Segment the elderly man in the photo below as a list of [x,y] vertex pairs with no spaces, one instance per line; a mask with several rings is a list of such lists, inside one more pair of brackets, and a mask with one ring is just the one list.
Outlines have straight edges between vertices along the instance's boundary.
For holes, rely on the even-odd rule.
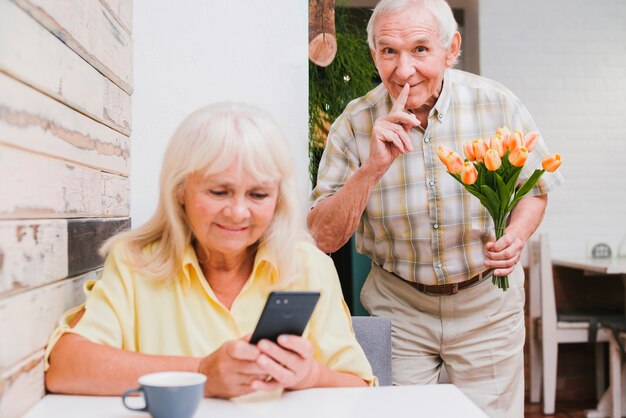
[[[356,230],[357,249],[371,258],[373,266],[361,293],[362,302],[371,314],[389,318],[393,325],[393,378],[395,384],[419,384],[436,383],[443,363],[452,381],[491,416],[523,417],[524,274],[518,260],[527,241],[542,220],[549,192],[563,181],[559,174],[546,173],[536,187],[513,210],[504,236],[495,243],[492,223],[484,207],[449,176],[436,156],[436,148],[442,144],[460,153],[463,141],[493,135],[501,125],[526,132],[537,129],[529,113],[517,97],[499,83],[451,68],[460,54],[461,38],[449,5],[444,0],[383,0],[376,6],[367,28],[372,57],[383,83],[348,105],[332,127],[320,166],[317,186],[312,194],[308,224],[320,248],[331,253],[343,245]],[[540,138],[525,166],[535,168],[548,151]],[[499,276],[509,274],[510,289],[504,293],[489,280],[494,273]],[[527,177],[531,169],[524,169],[521,177]]]

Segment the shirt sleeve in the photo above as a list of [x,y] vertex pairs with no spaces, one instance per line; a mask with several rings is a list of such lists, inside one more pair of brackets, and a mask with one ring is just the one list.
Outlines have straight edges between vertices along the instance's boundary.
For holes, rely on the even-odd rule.
[[313,288],[319,287],[321,295],[320,299],[312,317],[307,337],[313,344],[316,360],[335,371],[353,374],[362,378],[372,386],[379,383],[375,376],[363,350],[356,339],[352,326],[350,313],[344,301],[338,276],[332,260],[316,248],[311,245],[307,251],[308,255],[306,266],[310,283]]
[[314,207],[321,201],[337,192],[357,169],[361,165],[358,156],[351,148],[355,143],[353,128],[348,113],[343,113],[331,126],[325,148],[321,158],[318,171],[317,184],[310,196],[310,208]]
[[[136,345],[133,336],[134,313],[133,308],[134,289],[131,274],[123,259],[123,252],[119,245],[112,249],[106,260],[99,280],[87,282],[84,287],[86,295],[86,302],[64,313],[57,327],[52,333],[45,351],[44,360],[44,367],[46,371],[49,366],[49,356],[54,346],[63,334],[70,333],[82,336],[92,342],[112,347],[136,351]],[[85,312],[74,328],[70,326],[75,316],[84,306]]]
[[[537,143],[530,153],[520,175],[520,180],[524,180],[530,177],[535,169],[542,169],[541,163],[543,159],[551,153],[548,148],[532,117],[527,109],[519,99],[515,97],[512,104],[509,116],[510,121],[509,125],[512,130],[519,130],[525,134],[531,131],[536,131],[539,136]],[[545,172],[527,195],[528,196],[537,196],[547,194],[555,189],[563,183],[564,179],[559,170],[552,172]]]

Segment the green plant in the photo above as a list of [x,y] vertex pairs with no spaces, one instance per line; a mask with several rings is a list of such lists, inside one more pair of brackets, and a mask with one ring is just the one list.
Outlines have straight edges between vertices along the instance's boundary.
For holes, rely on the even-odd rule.
[[336,7],[335,12],[337,51],[334,61],[326,67],[320,67],[309,61],[309,152],[310,162],[309,169],[311,181],[314,187],[317,179],[318,166],[324,148],[329,127],[342,112],[349,101],[365,94],[374,87],[377,73],[372,61],[366,35],[365,24],[359,25],[353,22],[350,8]]

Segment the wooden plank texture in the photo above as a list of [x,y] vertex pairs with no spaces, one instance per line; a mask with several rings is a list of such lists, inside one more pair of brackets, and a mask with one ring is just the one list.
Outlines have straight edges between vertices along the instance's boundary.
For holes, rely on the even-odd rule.
[[128,137],[83,115],[0,72],[0,143],[9,144],[105,171],[125,175],[129,173],[130,161],[129,150],[130,146]]
[[98,251],[101,245],[109,238],[119,232],[130,229],[130,218],[100,218],[96,219],[86,218],[69,219],[67,232],[68,238],[68,269],[70,277],[93,269],[102,265],[103,259],[99,256]]
[[109,11],[126,30],[130,35],[132,32],[132,0],[101,0],[103,4],[107,7]]
[[13,0],[17,4],[95,68],[129,94],[132,94],[132,41],[130,36],[99,0]]
[[0,222],[0,298],[3,293],[19,291],[26,288],[37,286],[64,278],[68,276],[68,253],[67,224],[66,220],[60,220],[4,221]]
[[39,350],[43,349],[62,315],[67,310],[84,302],[85,297],[81,286],[85,280],[96,278],[102,270],[94,270],[83,275],[57,282],[6,298],[0,299],[0,363],[0,371],[10,368],[26,357]]
[[131,109],[130,96],[70,49],[56,37],[15,4],[7,0],[0,0],[0,70],[5,72],[64,103],[128,136],[131,128]]
[[74,276],[101,266],[103,261],[98,252],[101,245],[109,238],[119,232],[130,228],[130,218],[79,218],[67,220],[63,219],[48,220],[44,219],[0,221],[0,297],[5,297],[8,293],[12,294],[59,280],[68,276]]
[[39,350],[14,366],[0,373],[0,418],[13,418],[22,416],[27,411],[38,401],[43,397],[45,392],[44,383],[44,373],[43,350]]
[[0,144],[0,179],[7,179],[0,182],[0,204],[0,219],[18,219],[78,217],[126,217],[129,213],[129,178],[109,174],[5,146]]

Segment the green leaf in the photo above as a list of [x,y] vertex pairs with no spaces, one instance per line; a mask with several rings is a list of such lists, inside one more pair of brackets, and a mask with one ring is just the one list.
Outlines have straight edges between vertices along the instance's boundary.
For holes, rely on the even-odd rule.
[[516,167],[512,166],[512,170],[508,179],[509,180],[505,180],[508,193],[513,196],[515,190],[516,184],[523,167]]
[[488,201],[488,205],[484,205],[489,209],[492,209],[489,211],[492,215],[492,218],[497,219],[500,212],[500,204],[501,204],[500,200],[496,194],[492,189],[485,185],[480,187],[482,193],[486,198],[487,203]]
[[511,211],[515,206],[534,186],[545,171],[541,169],[536,169],[530,177],[525,181],[517,192],[514,199],[509,206],[508,211]]
[[477,187],[479,188],[486,183],[484,183],[486,169],[483,163],[476,163],[475,166],[477,170],[478,174]]
[[485,180],[485,185],[489,187],[490,189],[495,190],[495,181],[494,177],[495,173],[486,169],[485,172],[485,176],[486,182]]
[[470,193],[477,197],[488,212],[493,220],[497,219],[497,214],[493,209],[491,206],[489,199],[480,193],[472,191],[470,191]]
[[500,201],[500,214],[506,210],[507,206],[511,199],[512,194],[508,193],[506,185],[502,179],[499,174],[495,173],[496,184]]

